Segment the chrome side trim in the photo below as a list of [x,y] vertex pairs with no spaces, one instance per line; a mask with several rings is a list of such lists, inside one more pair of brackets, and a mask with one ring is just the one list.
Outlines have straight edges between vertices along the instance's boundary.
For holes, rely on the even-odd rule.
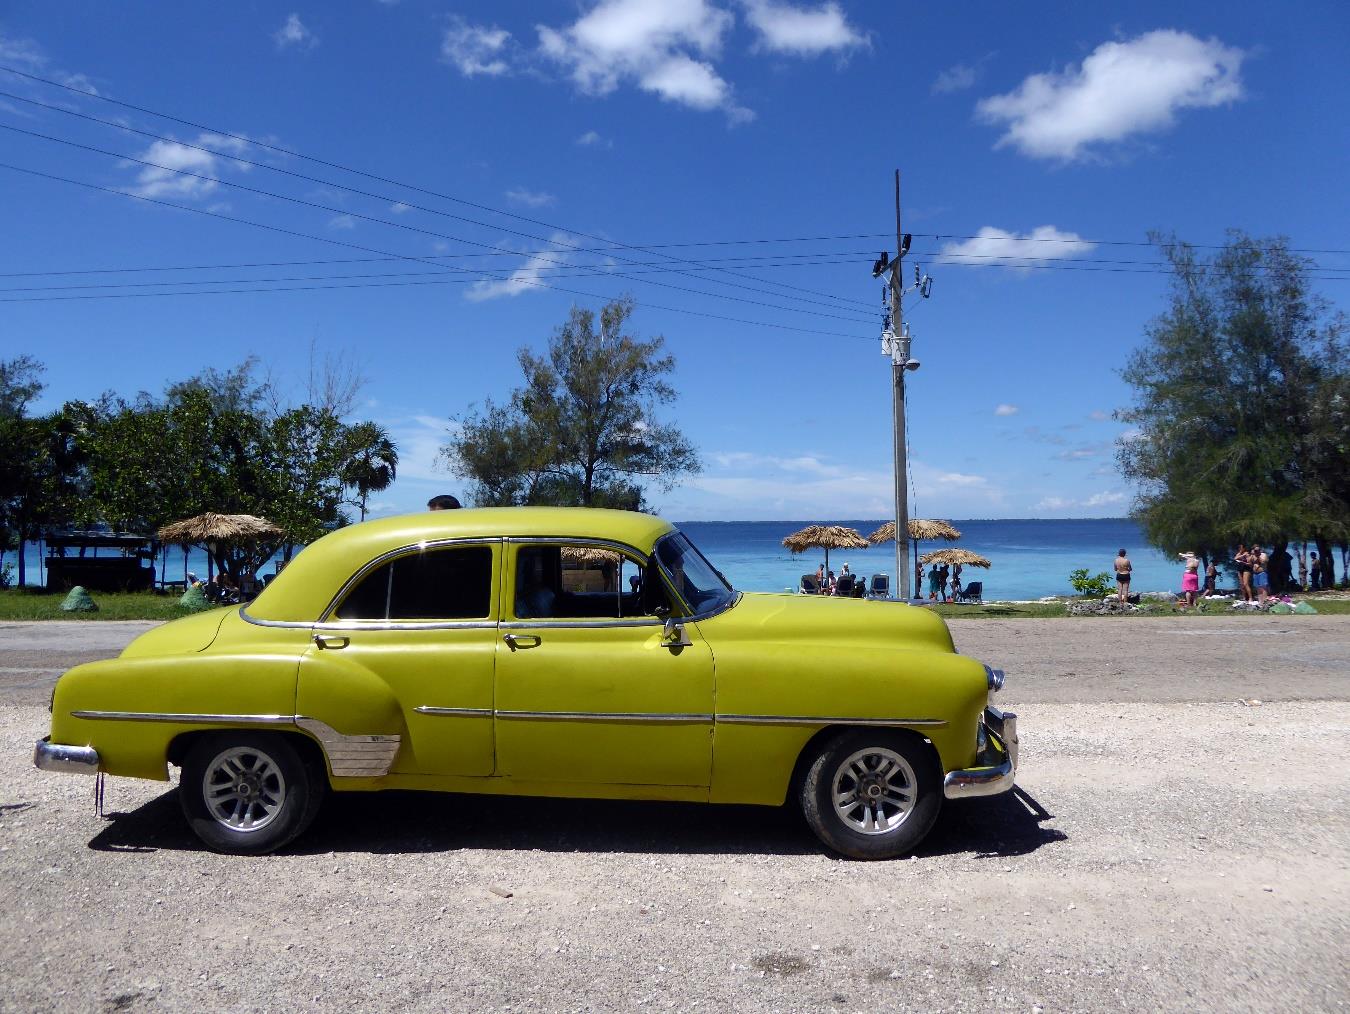
[[880,718],[808,716],[779,716],[734,714],[716,715],[716,721],[720,724],[810,725],[844,725],[874,727],[943,727],[948,724],[946,720],[927,718]]
[[664,621],[654,617],[643,617],[629,620],[619,618],[601,619],[562,620],[547,619],[502,621],[499,626],[504,629],[581,628],[580,629],[662,626]]
[[381,777],[387,774],[399,749],[402,737],[395,735],[343,735],[319,720],[295,715],[294,724],[318,740],[326,756],[333,777]]
[[253,617],[246,610],[246,606],[240,606],[238,614],[245,622],[264,627],[287,628],[307,629],[314,625],[310,621],[285,621],[269,620]]
[[580,712],[548,712],[499,710],[494,713],[498,719],[556,721],[642,723],[711,723],[715,717],[710,714],[676,713],[602,713]]
[[47,736],[36,742],[33,761],[36,768],[43,770],[66,773],[97,774],[99,769],[99,758],[96,750],[91,747],[81,747],[51,743]]
[[496,621],[479,619],[462,621],[450,620],[437,620],[417,621],[413,620],[395,621],[339,620],[322,621],[313,625],[316,631],[338,631],[342,632],[365,631],[405,631],[455,629],[495,629],[498,625]]
[[414,711],[421,714],[436,716],[465,717],[492,717],[494,713],[492,709],[468,708],[452,708],[422,705],[415,707]]
[[71,717],[93,720],[108,720],[181,723],[186,724],[217,724],[221,723],[236,724],[294,725],[294,716],[285,715],[230,714],[164,713],[121,712],[107,711],[81,711],[71,711]]
[[510,545],[581,545],[610,550],[620,555],[629,556],[645,567],[650,561],[650,556],[627,544],[608,539],[589,537],[573,537],[554,535],[551,536],[518,537],[507,537],[503,540]]

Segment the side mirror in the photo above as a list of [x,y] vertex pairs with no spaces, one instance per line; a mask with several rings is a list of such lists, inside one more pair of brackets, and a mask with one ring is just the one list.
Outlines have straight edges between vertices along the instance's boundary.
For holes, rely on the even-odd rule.
[[684,624],[678,618],[667,615],[664,619],[662,640],[665,646],[673,648],[689,646],[692,644],[687,635]]

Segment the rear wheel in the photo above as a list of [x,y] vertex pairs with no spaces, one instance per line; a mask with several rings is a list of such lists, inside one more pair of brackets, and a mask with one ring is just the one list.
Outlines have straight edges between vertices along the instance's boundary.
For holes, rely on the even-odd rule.
[[800,800],[804,815],[815,834],[830,848],[849,857],[860,859],[889,859],[912,851],[929,832],[942,805],[941,770],[932,752],[923,742],[904,733],[867,729],[846,731],[823,745],[808,768],[801,785]]
[[179,790],[182,808],[190,828],[213,850],[233,854],[263,854],[284,846],[304,831],[317,815],[327,785],[324,773],[282,736],[239,732],[212,734],[197,741],[184,759]]

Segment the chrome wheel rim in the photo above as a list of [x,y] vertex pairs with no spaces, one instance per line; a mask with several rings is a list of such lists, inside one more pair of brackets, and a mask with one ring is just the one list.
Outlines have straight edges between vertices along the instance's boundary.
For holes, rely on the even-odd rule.
[[202,785],[202,793],[208,811],[214,820],[233,831],[246,833],[258,831],[270,824],[280,813],[286,800],[287,786],[279,766],[273,758],[255,748],[235,747],[221,752],[207,766]]
[[910,764],[899,754],[892,750],[880,747],[870,747],[852,754],[839,765],[834,775],[832,786],[832,799],[836,814],[847,827],[862,834],[879,835],[893,832],[905,821],[913,810],[917,796],[915,773]]

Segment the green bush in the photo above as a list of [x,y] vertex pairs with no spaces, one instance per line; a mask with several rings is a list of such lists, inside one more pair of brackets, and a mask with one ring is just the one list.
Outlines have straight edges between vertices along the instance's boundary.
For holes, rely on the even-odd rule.
[[1069,576],[1070,584],[1078,595],[1089,598],[1103,598],[1111,591],[1111,579],[1107,573],[1102,572],[1093,577],[1089,577],[1087,568],[1083,568],[1073,571]]

